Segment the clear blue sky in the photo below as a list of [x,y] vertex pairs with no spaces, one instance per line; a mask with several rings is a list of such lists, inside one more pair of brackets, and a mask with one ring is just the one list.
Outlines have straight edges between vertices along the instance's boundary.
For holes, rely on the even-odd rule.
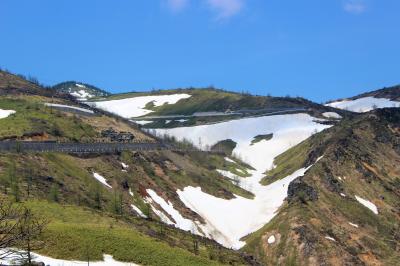
[[400,0],[163,0],[40,0],[0,0],[0,66],[15,72],[35,76],[42,82],[48,85],[67,80],[76,80],[86,82],[114,92],[149,90],[153,88],[199,87],[213,85],[221,88],[238,91],[246,90],[258,94],[303,96],[319,102],[335,98],[349,96],[365,91],[400,83]]

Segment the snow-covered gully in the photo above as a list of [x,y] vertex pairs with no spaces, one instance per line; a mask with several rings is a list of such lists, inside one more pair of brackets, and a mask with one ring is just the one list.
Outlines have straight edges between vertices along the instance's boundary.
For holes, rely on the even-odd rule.
[[[212,238],[226,247],[238,249],[244,246],[245,242],[240,240],[245,236],[261,228],[273,218],[286,197],[289,183],[306,172],[311,166],[299,169],[290,175],[267,186],[259,184],[266,170],[274,166],[273,161],[275,157],[317,132],[330,126],[319,124],[313,117],[306,114],[289,114],[272,116],[240,119],[216,124],[198,126],[187,128],[157,129],[155,133],[171,135],[181,140],[185,138],[195,143],[203,143],[202,147],[211,146],[220,141],[230,139],[238,143],[233,153],[244,160],[256,169],[248,171],[252,176],[244,178],[238,177],[240,186],[251,192],[255,195],[254,200],[235,195],[236,198],[229,200],[215,197],[202,191],[200,187],[186,187],[182,190],[177,191],[180,199],[186,206],[204,218],[205,224],[197,224],[205,235]],[[256,135],[273,133],[273,138],[269,140],[263,140],[252,145],[251,143]],[[227,172],[222,173],[229,176]]]

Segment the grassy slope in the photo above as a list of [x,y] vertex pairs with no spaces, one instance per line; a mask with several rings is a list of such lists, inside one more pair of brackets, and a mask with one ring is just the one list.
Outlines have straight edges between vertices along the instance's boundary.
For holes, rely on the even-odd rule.
[[43,105],[43,102],[46,98],[35,96],[22,96],[18,97],[12,96],[4,96],[0,98],[0,109],[16,110],[16,113],[4,119],[0,119],[0,138],[15,136],[19,137],[27,133],[38,133],[45,132],[56,137],[62,137],[73,140],[78,140],[83,137],[95,137],[97,132],[89,125],[84,123],[77,117],[68,116],[65,114],[51,109]]
[[[133,260],[144,264],[159,265],[170,265],[175,256],[176,265],[196,265],[213,264],[208,258],[225,263],[244,264],[244,260],[236,253],[223,249],[211,241],[197,238],[200,243],[200,258],[190,255],[193,248],[193,238],[190,234],[158,223],[156,214],[151,214],[152,220],[138,219],[129,206],[133,203],[148,215],[149,207],[143,202],[144,188],[152,188],[161,196],[174,203],[174,207],[180,211],[187,218],[199,218],[179,202],[175,190],[187,185],[200,186],[206,191],[221,197],[232,197],[230,190],[237,194],[246,194],[228,181],[216,176],[214,181],[201,176],[197,179],[190,171],[208,172],[199,165],[186,165],[184,169],[176,166],[173,160],[182,160],[169,154],[165,155],[156,153],[136,154],[126,152],[120,155],[92,156],[83,158],[57,153],[31,154],[0,154],[0,195],[6,193],[10,199],[15,199],[15,190],[13,184],[18,183],[18,198],[25,201],[42,216],[51,217],[52,222],[45,235],[47,245],[43,252],[56,257],[70,259],[85,259],[87,246],[92,247],[90,259],[100,259],[102,252],[114,254],[117,259],[128,261]],[[92,172],[97,172],[104,176],[114,189],[108,189],[93,178]],[[131,165],[127,172],[122,172],[121,161]],[[120,206],[114,200],[122,196],[122,212],[115,208]],[[10,177],[10,168],[15,170],[15,182]],[[165,243],[185,250],[165,248]],[[134,197],[130,196],[126,184],[134,192]]]
[[[278,167],[274,174],[278,177],[287,173],[286,169],[297,167],[292,160],[284,161],[285,156],[300,150],[300,154],[297,159],[307,165],[320,156],[325,156],[306,173],[302,182],[315,189],[318,194],[318,200],[312,202],[303,191],[297,191],[296,196],[283,206],[278,214],[269,224],[246,239],[248,244],[243,250],[253,251],[265,262],[272,265],[277,264],[300,265],[315,264],[342,265],[347,263],[353,265],[373,264],[396,265],[400,258],[397,248],[400,243],[399,221],[400,169],[395,162],[399,160],[397,131],[400,124],[400,112],[396,110],[378,110],[372,115],[368,114],[343,122],[338,126],[317,135],[308,142],[304,142],[281,156]],[[355,200],[355,194],[375,203],[379,210],[379,215],[374,214]],[[266,239],[273,234],[277,239],[273,245],[267,244]],[[327,240],[325,236],[333,237],[335,241]],[[359,226],[358,228],[351,226],[350,222]]]
[[[212,248],[200,244],[199,255],[195,255],[187,249],[171,246],[155,237],[151,237],[138,231],[130,220],[126,220],[86,208],[70,205],[61,205],[44,201],[29,201],[24,204],[32,209],[36,214],[47,218],[50,222],[42,238],[45,243],[44,248],[38,251],[42,254],[62,259],[87,261],[88,256],[91,261],[102,260],[103,253],[112,254],[116,260],[138,263],[142,265],[219,265],[231,262],[238,266],[244,262],[236,255],[224,250],[220,252],[220,262]],[[190,235],[177,232],[170,228],[164,228],[164,234],[174,235],[186,239],[181,242],[189,246],[193,240]]]
[[[289,108],[310,108],[316,111],[326,111],[334,109],[319,105],[311,102],[302,98],[279,97],[259,96],[255,96],[248,94],[231,92],[209,88],[207,89],[189,89],[167,90],[138,93],[130,93],[113,95],[106,98],[101,98],[101,100],[114,100],[142,96],[164,94],[186,93],[192,95],[192,97],[180,100],[177,104],[154,107],[149,106],[149,108],[155,111],[149,115],[151,116],[164,115],[190,115],[196,112],[218,111],[222,112],[239,110],[243,109],[247,109],[280,108],[284,107]],[[227,117],[216,117],[217,120],[225,119]],[[337,111],[342,113],[343,111]]]

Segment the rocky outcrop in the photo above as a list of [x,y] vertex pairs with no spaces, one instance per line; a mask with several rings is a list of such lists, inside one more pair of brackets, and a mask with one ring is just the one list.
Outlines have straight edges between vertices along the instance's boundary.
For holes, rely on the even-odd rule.
[[296,201],[300,201],[304,203],[308,201],[314,201],[318,199],[318,194],[316,190],[311,186],[304,182],[302,178],[300,177],[298,178],[297,178],[289,184],[288,190],[288,194],[287,198],[289,203]]

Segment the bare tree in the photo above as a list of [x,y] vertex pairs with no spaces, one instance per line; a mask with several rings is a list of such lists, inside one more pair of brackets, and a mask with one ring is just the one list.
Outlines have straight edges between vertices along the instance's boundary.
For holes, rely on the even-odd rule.
[[[0,259],[7,259],[11,258],[19,263],[31,265],[32,263],[32,257],[31,252],[39,249],[43,246],[43,242],[39,240],[39,238],[47,224],[46,220],[40,218],[33,214],[31,210],[25,207],[21,207],[11,203],[5,202],[0,202]],[[16,248],[22,248],[20,250]]]

